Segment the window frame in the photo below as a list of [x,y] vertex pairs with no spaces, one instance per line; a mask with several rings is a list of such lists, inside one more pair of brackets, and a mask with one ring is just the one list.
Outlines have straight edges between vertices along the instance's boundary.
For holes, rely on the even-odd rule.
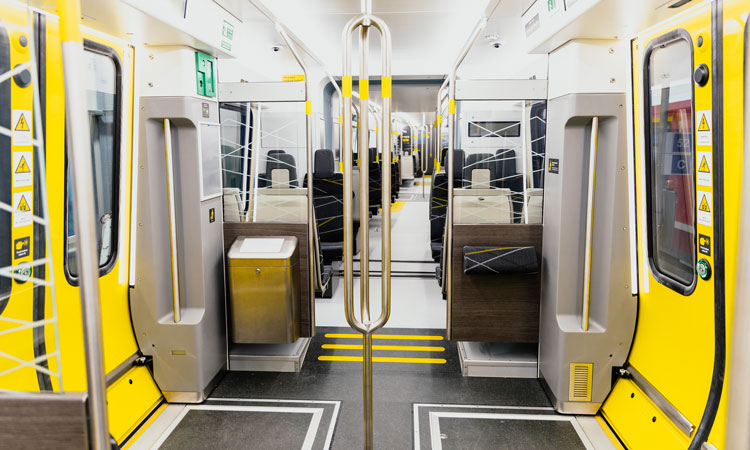
[[[657,282],[684,296],[690,296],[694,291],[697,284],[697,279],[695,267],[697,257],[693,251],[692,282],[688,285],[661,271],[654,259],[655,244],[653,202],[653,154],[651,142],[652,126],[652,111],[650,78],[651,58],[653,51],[679,41],[685,41],[690,47],[691,121],[691,152],[695,166],[696,148],[695,117],[695,84],[692,79],[692,74],[694,70],[694,54],[695,50],[691,35],[685,29],[679,28],[653,39],[646,47],[642,64],[643,88],[643,127],[644,147],[643,151],[645,175],[646,219],[647,224],[646,237],[650,272]],[[697,248],[697,213],[693,210],[693,224],[694,249]],[[693,170],[692,181],[694,200],[697,199],[697,177],[696,170]]]
[[[468,121],[468,125],[467,136],[470,138],[504,138],[506,139],[521,138],[521,121],[503,120],[476,120],[474,121]],[[487,127],[479,124],[493,124],[491,123],[502,124],[507,124],[510,125],[497,131],[490,132],[490,136],[486,134],[482,135],[472,135],[472,125],[479,128],[487,128]],[[496,134],[508,129],[513,129],[516,126],[518,130],[518,134],[508,135]]]
[[[106,264],[99,266],[99,274],[100,278],[112,271],[119,257],[119,234],[120,230],[119,219],[121,194],[120,190],[121,170],[120,164],[123,150],[122,139],[122,120],[123,104],[122,65],[117,53],[112,47],[84,38],[84,50],[110,58],[115,66],[115,90],[113,132],[112,197],[112,227],[111,231],[112,241],[112,251]],[[69,181],[68,148],[67,129],[65,135],[64,193],[64,204],[63,263],[65,276],[70,285],[78,286],[79,276],[70,273],[68,259],[68,191]]]

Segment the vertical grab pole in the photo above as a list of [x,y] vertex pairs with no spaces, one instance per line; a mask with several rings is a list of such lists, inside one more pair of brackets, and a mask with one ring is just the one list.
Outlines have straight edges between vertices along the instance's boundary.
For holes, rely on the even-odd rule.
[[[366,31],[360,33],[361,52],[360,93],[360,153],[368,150],[366,132],[369,94],[367,72],[367,40],[369,27],[373,26],[379,31],[383,42],[381,46],[382,68],[382,91],[383,101],[381,125],[379,129],[383,150],[383,160],[391,161],[391,41],[390,32],[383,20],[371,15],[370,0],[363,0],[363,14],[350,20],[345,27],[342,34],[344,52],[342,78],[344,137],[342,148],[344,163],[343,185],[345,194],[352,191],[352,143],[351,128],[352,92],[351,60],[351,33],[360,26]],[[361,289],[362,321],[358,320],[354,312],[353,277],[353,245],[352,200],[350,195],[344,195],[344,264],[345,278],[344,297],[346,320],[352,328],[363,334],[363,383],[364,417],[364,449],[373,449],[372,367],[372,334],[385,325],[389,318],[391,306],[390,261],[390,209],[391,183],[382,183],[383,222],[382,229],[382,284],[381,311],[379,317],[373,322],[369,316],[368,289]],[[367,215],[362,211],[362,251],[367,247]],[[361,186],[365,186],[365,192],[369,191],[369,173],[364,164],[361,168]],[[362,284],[366,283],[365,271],[369,261],[365,251],[360,259]],[[391,164],[382,164],[382,178],[390,181]],[[367,196],[363,196],[361,205],[367,210]]]
[[173,309],[173,320],[175,324],[181,322],[181,308],[179,292],[179,277],[177,247],[175,196],[174,184],[173,157],[171,129],[171,124],[169,119],[164,119],[163,122],[165,141],[165,151],[169,214],[168,215],[170,227],[170,247],[171,253],[172,275]]
[[86,359],[86,368],[91,445],[94,450],[104,450],[110,447],[102,341],[101,316],[98,278],[99,274],[97,248],[90,135],[83,67],[83,45],[79,27],[81,9],[79,0],[58,0],[60,23],[61,47],[67,120],[66,124],[69,141],[69,158],[73,182],[72,191],[75,206],[74,213],[78,238],[76,246],[80,278],[80,291],[82,306],[84,343]]
[[597,159],[598,129],[599,120],[597,116],[592,119],[589,155],[589,166],[588,189],[586,225],[586,238],[584,272],[584,286],[582,314],[582,329],[587,332],[589,328],[590,281],[593,221],[593,208],[595,185],[596,163]]
[[448,165],[448,199],[446,207],[446,220],[445,247],[442,251],[446,257],[445,270],[443,281],[446,287],[447,307],[447,325],[446,330],[447,338],[451,340],[452,282],[452,274],[453,270],[452,257],[453,231],[453,191],[454,187],[453,174],[454,170],[453,157],[455,148],[456,132],[455,104],[456,92],[456,72],[468,53],[479,34],[486,25],[489,17],[497,6],[500,0],[493,0],[489,6],[486,14],[479,21],[475,27],[469,39],[462,50],[448,77],[448,128],[449,136],[447,161]]
[[369,90],[368,67],[369,45],[369,27],[364,25],[360,28],[359,43],[360,66],[359,73],[359,114],[358,118],[359,134],[359,142],[358,146],[361,164],[360,171],[360,235],[361,239],[360,250],[360,314],[363,322],[370,321],[369,312],[369,215],[364,212],[369,210],[369,118]]
[[[316,258],[317,252],[317,225],[315,221],[314,211],[313,190],[313,177],[312,124],[312,116],[310,96],[310,85],[307,67],[297,49],[292,43],[283,27],[280,23],[276,23],[275,28],[286,44],[292,53],[296,61],[303,71],[305,78],[305,101],[306,119],[305,123],[306,135],[306,165],[308,182],[307,185],[307,205],[308,257],[310,277],[309,278],[309,290],[311,298],[314,298],[316,287],[324,289],[322,278],[322,268],[320,268],[320,261]],[[311,326],[314,331],[315,317],[315,308],[311,306]]]

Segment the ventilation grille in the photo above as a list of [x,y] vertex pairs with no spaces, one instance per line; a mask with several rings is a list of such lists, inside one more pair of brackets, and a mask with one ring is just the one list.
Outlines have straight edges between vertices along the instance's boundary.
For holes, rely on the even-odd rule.
[[569,401],[583,401],[587,402],[591,401],[593,364],[589,363],[572,363],[570,366],[570,384]]

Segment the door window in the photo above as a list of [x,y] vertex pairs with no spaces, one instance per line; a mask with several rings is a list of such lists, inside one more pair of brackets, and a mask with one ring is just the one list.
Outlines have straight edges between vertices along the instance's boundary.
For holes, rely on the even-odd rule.
[[676,33],[673,38],[652,47],[646,56],[647,65],[646,120],[647,183],[649,256],[654,274],[661,283],[684,293],[694,284],[696,227],[695,222],[695,159],[693,125],[692,45],[689,38]]
[[[121,72],[114,52],[109,48],[88,42],[85,47],[84,62],[86,78],[88,114],[90,131],[92,166],[93,172],[97,246],[100,271],[101,276],[114,265],[117,251],[117,230],[119,191],[120,125]],[[66,267],[69,278],[74,279],[78,277],[78,264],[76,252],[77,240],[72,191],[72,175],[68,164],[66,177]]]

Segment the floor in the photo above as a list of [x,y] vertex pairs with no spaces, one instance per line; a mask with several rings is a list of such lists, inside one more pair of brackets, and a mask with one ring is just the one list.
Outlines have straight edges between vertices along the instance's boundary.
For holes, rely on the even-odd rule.
[[[393,217],[392,233],[394,269],[400,276],[392,278],[392,313],[386,328],[376,333],[374,340],[373,390],[374,394],[374,440],[376,449],[614,449],[595,418],[560,415],[553,411],[538,379],[464,377],[461,372],[456,343],[445,340],[446,306],[436,280],[424,274],[434,269],[429,250],[428,206],[429,185],[423,198],[421,194],[422,185],[402,188],[400,200],[406,202]],[[317,335],[312,339],[303,367],[299,373],[228,372],[205,403],[198,405],[168,405],[130,448],[193,449],[347,449],[361,448],[363,440],[361,337],[353,333],[344,320],[343,283],[337,283],[332,299],[316,299]],[[380,221],[376,217],[371,223],[371,259],[380,260]],[[379,314],[380,278],[372,277],[370,287],[372,315]],[[378,262],[371,265],[372,271],[379,270]]]

